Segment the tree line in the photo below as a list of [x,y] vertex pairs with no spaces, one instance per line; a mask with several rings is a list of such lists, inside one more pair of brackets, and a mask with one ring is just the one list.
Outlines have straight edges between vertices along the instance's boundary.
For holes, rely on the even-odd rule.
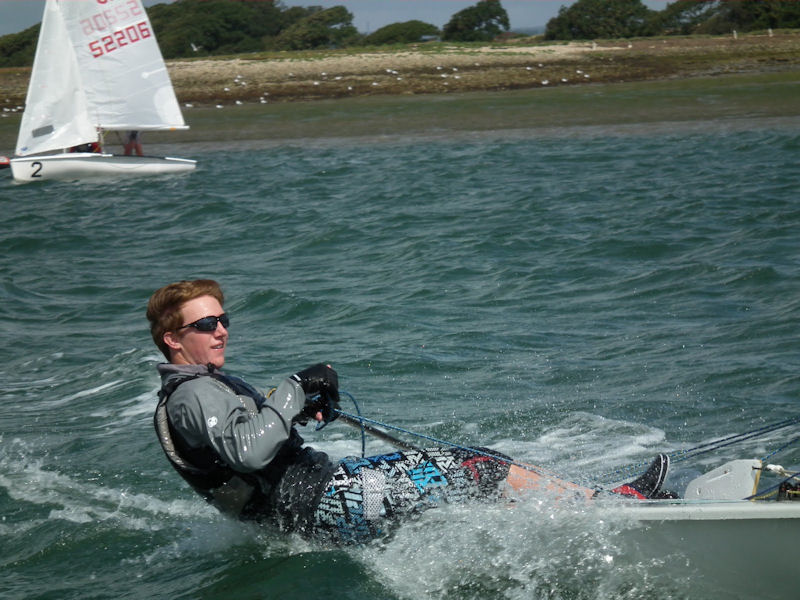
[[[170,4],[157,4],[147,10],[165,58],[236,54],[262,51],[357,47],[415,43],[429,39],[459,42],[491,41],[502,35],[509,35],[510,25],[507,13],[499,0],[478,0],[476,4],[456,13],[441,30],[431,24],[416,20],[390,24],[366,35],[359,33],[353,24],[353,14],[342,5],[326,9],[317,6],[287,7],[278,0],[178,0]],[[658,35],[717,34],[730,32],[800,27],[800,2],[781,0],[677,0],[659,12],[649,9],[639,0],[579,0],[568,6],[562,6],[557,16],[547,22],[544,37],[548,40],[612,39]],[[0,37],[0,67],[32,65],[39,29],[37,25],[20,32]]]
[[735,30],[743,32],[782,28],[800,28],[800,2],[781,0],[677,0],[659,12],[649,9],[639,0],[579,0],[568,7],[562,6],[558,15],[547,23],[545,40],[569,40],[643,37],[656,35],[725,34]]

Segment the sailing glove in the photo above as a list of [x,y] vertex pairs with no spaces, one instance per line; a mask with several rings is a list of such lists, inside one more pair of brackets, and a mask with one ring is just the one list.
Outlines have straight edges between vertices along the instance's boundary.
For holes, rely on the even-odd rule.
[[298,382],[306,394],[306,402],[301,414],[304,418],[314,418],[317,412],[322,413],[323,421],[327,423],[335,419],[338,415],[334,410],[339,408],[338,376],[335,370],[326,364],[319,363],[294,374],[290,377]]

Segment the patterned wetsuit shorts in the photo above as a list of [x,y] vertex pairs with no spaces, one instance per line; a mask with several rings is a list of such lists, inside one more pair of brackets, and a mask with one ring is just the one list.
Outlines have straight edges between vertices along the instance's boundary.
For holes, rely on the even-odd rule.
[[364,542],[381,534],[389,523],[399,516],[432,507],[443,502],[464,502],[471,499],[496,500],[501,496],[501,483],[508,477],[509,465],[492,453],[491,457],[461,449],[434,448],[418,451],[406,451],[365,458],[349,457],[340,461],[313,515],[313,531],[341,542]]

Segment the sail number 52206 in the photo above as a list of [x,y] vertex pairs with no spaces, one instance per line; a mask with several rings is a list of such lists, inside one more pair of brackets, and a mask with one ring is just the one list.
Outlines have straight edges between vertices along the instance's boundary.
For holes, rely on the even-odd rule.
[[93,57],[99,57],[106,54],[135,42],[151,37],[152,33],[146,21],[141,22],[116,31],[109,35],[102,36],[102,37],[89,43],[89,47]]

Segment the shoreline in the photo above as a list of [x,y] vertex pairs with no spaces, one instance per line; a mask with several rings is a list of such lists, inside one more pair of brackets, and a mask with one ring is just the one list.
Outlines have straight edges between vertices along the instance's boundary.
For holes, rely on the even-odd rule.
[[[167,61],[167,66],[180,104],[210,105],[251,102],[277,102],[361,96],[436,94],[469,91],[498,91],[599,83],[608,83],[800,69],[800,31],[779,31],[725,36],[682,36],[589,42],[543,43],[537,38],[511,39],[503,43],[454,45],[442,43],[416,44],[390,49],[296,51]],[[0,72],[0,110],[15,109],[24,104],[31,68],[2,68]]]
[[213,106],[241,102],[287,102],[349,97],[441,94],[476,91],[501,91],[577,85],[696,77],[701,76],[800,69],[800,33],[781,32],[718,37],[682,37],[599,42],[535,43],[531,37],[490,45],[411,45],[395,51],[321,51],[301,53],[274,53],[225,59],[205,59],[169,62],[169,70],[180,102]]
[[[397,51],[321,51],[239,56],[230,58],[168,61],[167,65],[190,131],[147,133],[148,145],[224,141],[374,136],[458,130],[506,130],[551,127],[569,123],[595,125],[695,120],[741,116],[759,118],[800,116],[797,88],[800,83],[800,32],[781,32],[719,37],[689,37],[560,44],[532,44],[529,38],[500,44],[456,46],[442,44],[409,46]],[[4,118],[0,118],[0,153],[13,153],[19,122],[19,111],[31,69],[0,69],[0,109]],[[723,105],[701,101],[710,95],[720,96]]]

